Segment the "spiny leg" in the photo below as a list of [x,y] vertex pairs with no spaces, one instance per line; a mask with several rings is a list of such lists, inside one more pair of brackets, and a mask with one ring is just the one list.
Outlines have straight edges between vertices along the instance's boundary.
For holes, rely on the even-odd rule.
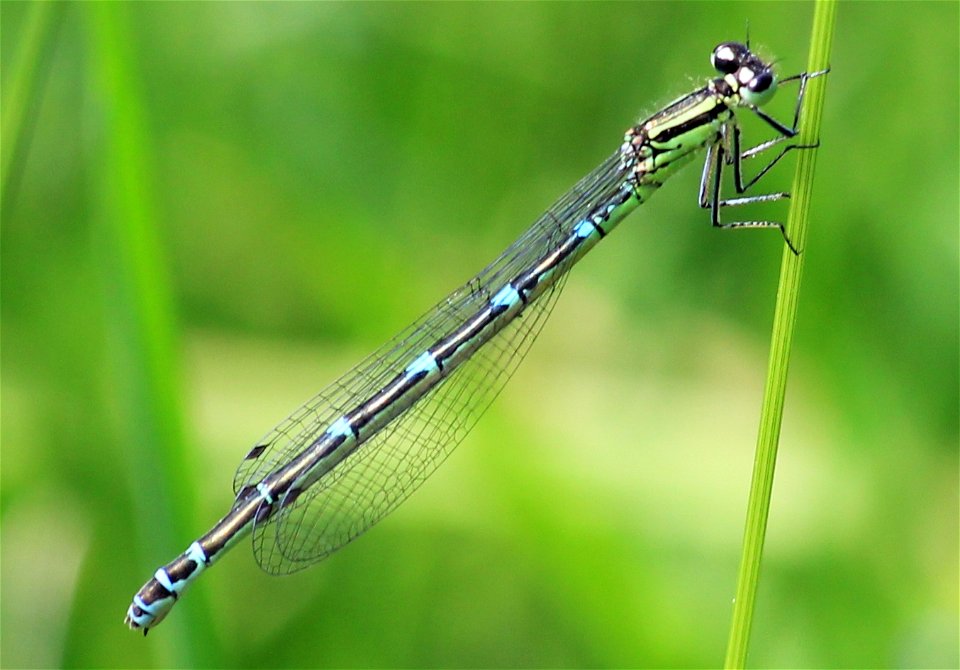
[[732,149],[726,157],[726,163],[732,165],[734,173],[734,186],[738,194],[742,194],[756,183],[764,176],[786,155],[792,150],[813,149],[819,147],[819,142],[807,145],[791,144],[781,148],[778,154],[771,160],[756,174],[744,183],[743,176],[742,161],[751,159],[759,155],[763,152],[791,138],[783,135],[761,143],[742,152],[740,150],[740,127],[734,125],[732,135]]
[[799,88],[796,99],[793,122],[789,127],[774,118],[755,105],[744,105],[781,135],[788,138],[793,137],[797,134],[800,115],[808,81],[828,73],[830,68],[811,73],[802,73],[790,76],[779,81],[779,85],[796,80],[800,82]]
[[711,222],[714,227],[727,229],[742,228],[777,228],[794,254],[800,254],[787,235],[784,226],[781,222],[761,220],[722,222],[720,216],[720,207],[737,206],[753,203],[774,201],[789,198],[789,193],[781,192],[725,199],[720,197],[723,164],[732,165],[734,173],[734,186],[737,194],[743,194],[758,181],[791,150],[816,148],[819,144],[804,145],[792,144],[785,147],[754,176],[744,183],[742,161],[753,158],[787,140],[796,136],[807,80],[825,74],[828,70],[812,73],[804,73],[786,78],[780,83],[799,80],[800,84],[792,126],[788,127],[753,105],[747,107],[779,133],[778,137],[761,143],[742,152],[740,146],[740,128],[735,122],[723,127],[719,141],[708,148],[700,183],[699,196],[699,206],[711,209]]
[[754,176],[744,183],[742,176],[741,161],[755,157],[781,143],[796,136],[798,131],[798,125],[807,83],[811,79],[826,74],[829,69],[810,73],[802,73],[785,78],[779,83],[783,83],[800,80],[800,84],[796,99],[793,123],[789,128],[756,106],[748,106],[756,115],[778,132],[778,136],[741,152],[740,147],[740,129],[735,124],[732,140],[732,148],[726,159],[727,164],[732,164],[734,168],[734,182],[737,193],[741,194],[758,181],[791,150],[818,148],[819,142],[806,145],[792,144],[785,147]]
[[777,132],[778,136],[741,152],[740,147],[740,130],[738,126],[734,126],[732,149],[727,157],[726,162],[734,167],[734,181],[737,192],[741,194],[760,179],[791,150],[817,148],[820,142],[807,145],[792,144],[785,147],[754,176],[745,183],[742,178],[741,161],[753,158],[781,143],[796,136],[798,131],[798,125],[807,83],[811,79],[828,73],[829,69],[810,73],[802,73],[788,77],[780,81],[781,84],[793,81],[800,81],[797,95],[792,126],[788,127],[755,106],[747,107]]
[[[761,220],[722,222],[720,216],[720,207],[772,201],[789,198],[789,194],[781,192],[727,199],[720,199],[721,180],[725,159],[726,131],[722,131],[721,139],[707,148],[707,154],[702,172],[699,193],[699,205],[703,208],[709,208],[711,213],[711,222],[714,227],[725,229],[748,228],[775,228],[779,230],[784,240],[793,253],[798,255],[799,252],[787,235],[783,224],[775,221]],[[734,152],[734,172],[739,178],[739,153]],[[735,138],[731,143],[737,145]],[[743,189],[737,188],[742,193]]]

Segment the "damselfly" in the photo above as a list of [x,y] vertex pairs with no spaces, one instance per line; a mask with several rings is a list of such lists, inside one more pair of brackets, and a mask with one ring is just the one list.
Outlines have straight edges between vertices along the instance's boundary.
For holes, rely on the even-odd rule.
[[[772,67],[742,43],[730,42],[717,45],[710,60],[720,75],[629,129],[615,152],[565,194],[489,266],[275,427],[246,454],[234,477],[235,500],[228,514],[174,561],[159,569],[135,596],[124,621],[132,628],[145,631],[160,622],[189,584],[240,539],[252,532],[254,553],[261,567],[271,574],[291,573],[317,562],[360,535],[410,495],[466,435],[509,378],[539,332],[561,290],[569,268],[701,149],[707,151],[699,189],[699,205],[708,210],[714,228],[776,228],[794,253],[798,253],[780,222],[763,220],[721,222],[720,208],[788,198],[788,193],[743,194],[789,151],[816,145],[781,144],[795,136],[807,81],[826,72],[802,73],[778,81]],[[792,126],[780,123],[760,108],[772,98],[779,83],[799,82]],[[774,138],[743,152],[736,113],[743,109],[755,115],[778,133]],[[740,163],[780,144],[778,152],[753,178],[745,181]],[[721,198],[721,174],[730,165],[737,197]]]

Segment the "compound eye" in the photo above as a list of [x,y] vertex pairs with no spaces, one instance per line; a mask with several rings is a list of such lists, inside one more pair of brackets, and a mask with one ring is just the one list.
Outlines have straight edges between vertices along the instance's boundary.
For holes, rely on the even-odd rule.
[[773,74],[768,70],[764,70],[760,74],[753,78],[749,85],[749,89],[755,94],[762,94],[770,89],[774,82]]
[[711,57],[712,66],[719,72],[723,74],[733,74],[740,66],[744,57],[748,52],[747,48],[742,44],[734,42],[720,43],[715,49]]
[[740,69],[736,75],[741,84],[740,95],[747,104],[758,106],[765,104],[773,97],[777,88],[777,79],[770,68],[764,67],[758,71],[752,68],[745,66]]

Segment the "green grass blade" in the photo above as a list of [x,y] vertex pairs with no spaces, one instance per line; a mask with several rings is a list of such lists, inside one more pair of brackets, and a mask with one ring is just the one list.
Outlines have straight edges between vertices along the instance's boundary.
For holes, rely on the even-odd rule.
[[67,4],[54,2],[37,2],[30,5],[30,11],[14,61],[14,67],[9,82],[4,82],[4,97],[0,119],[0,197],[4,209],[8,208],[12,185],[16,180],[17,168],[22,162],[25,140],[30,120],[36,116],[30,112],[36,109],[43,82],[55,43],[54,38],[59,21]]
[[[744,668],[746,662],[768,517],[783,410],[790,350],[794,330],[804,258],[804,253],[797,256],[785,248],[782,260],[766,385],[764,394],[752,482],[748,504],[745,533],[731,628],[725,663],[725,668]],[[798,160],[787,227],[788,233],[796,246],[801,249],[806,247],[807,216],[810,204],[817,151],[801,151]],[[816,3],[807,72],[828,68],[836,11],[835,0],[821,0]],[[809,81],[799,132],[798,143],[811,144],[818,140],[827,76]]]
[[[89,181],[96,213],[94,244],[105,288],[104,302],[111,348],[111,379],[130,480],[129,488],[138,529],[122,556],[141,565],[143,571],[130,586],[130,598],[157,566],[185,548],[198,528],[194,469],[186,447],[180,401],[182,395],[173,294],[154,198],[153,153],[136,54],[130,6],[122,3],[94,3],[84,6],[89,30],[91,94],[99,135],[93,144],[95,172]],[[153,649],[161,666],[192,667],[212,665],[215,658],[220,658],[207,597],[201,589],[164,624]],[[110,604],[116,608],[117,635],[123,635],[122,620],[127,602]]]

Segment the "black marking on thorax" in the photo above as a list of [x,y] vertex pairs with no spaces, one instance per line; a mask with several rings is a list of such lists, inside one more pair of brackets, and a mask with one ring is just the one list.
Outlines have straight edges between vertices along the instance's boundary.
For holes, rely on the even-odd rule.
[[668,127],[659,132],[652,140],[652,148],[658,149],[657,144],[667,143],[674,139],[683,135],[695,129],[712,123],[729,111],[727,106],[718,100],[716,104],[705,112],[676,125]]

